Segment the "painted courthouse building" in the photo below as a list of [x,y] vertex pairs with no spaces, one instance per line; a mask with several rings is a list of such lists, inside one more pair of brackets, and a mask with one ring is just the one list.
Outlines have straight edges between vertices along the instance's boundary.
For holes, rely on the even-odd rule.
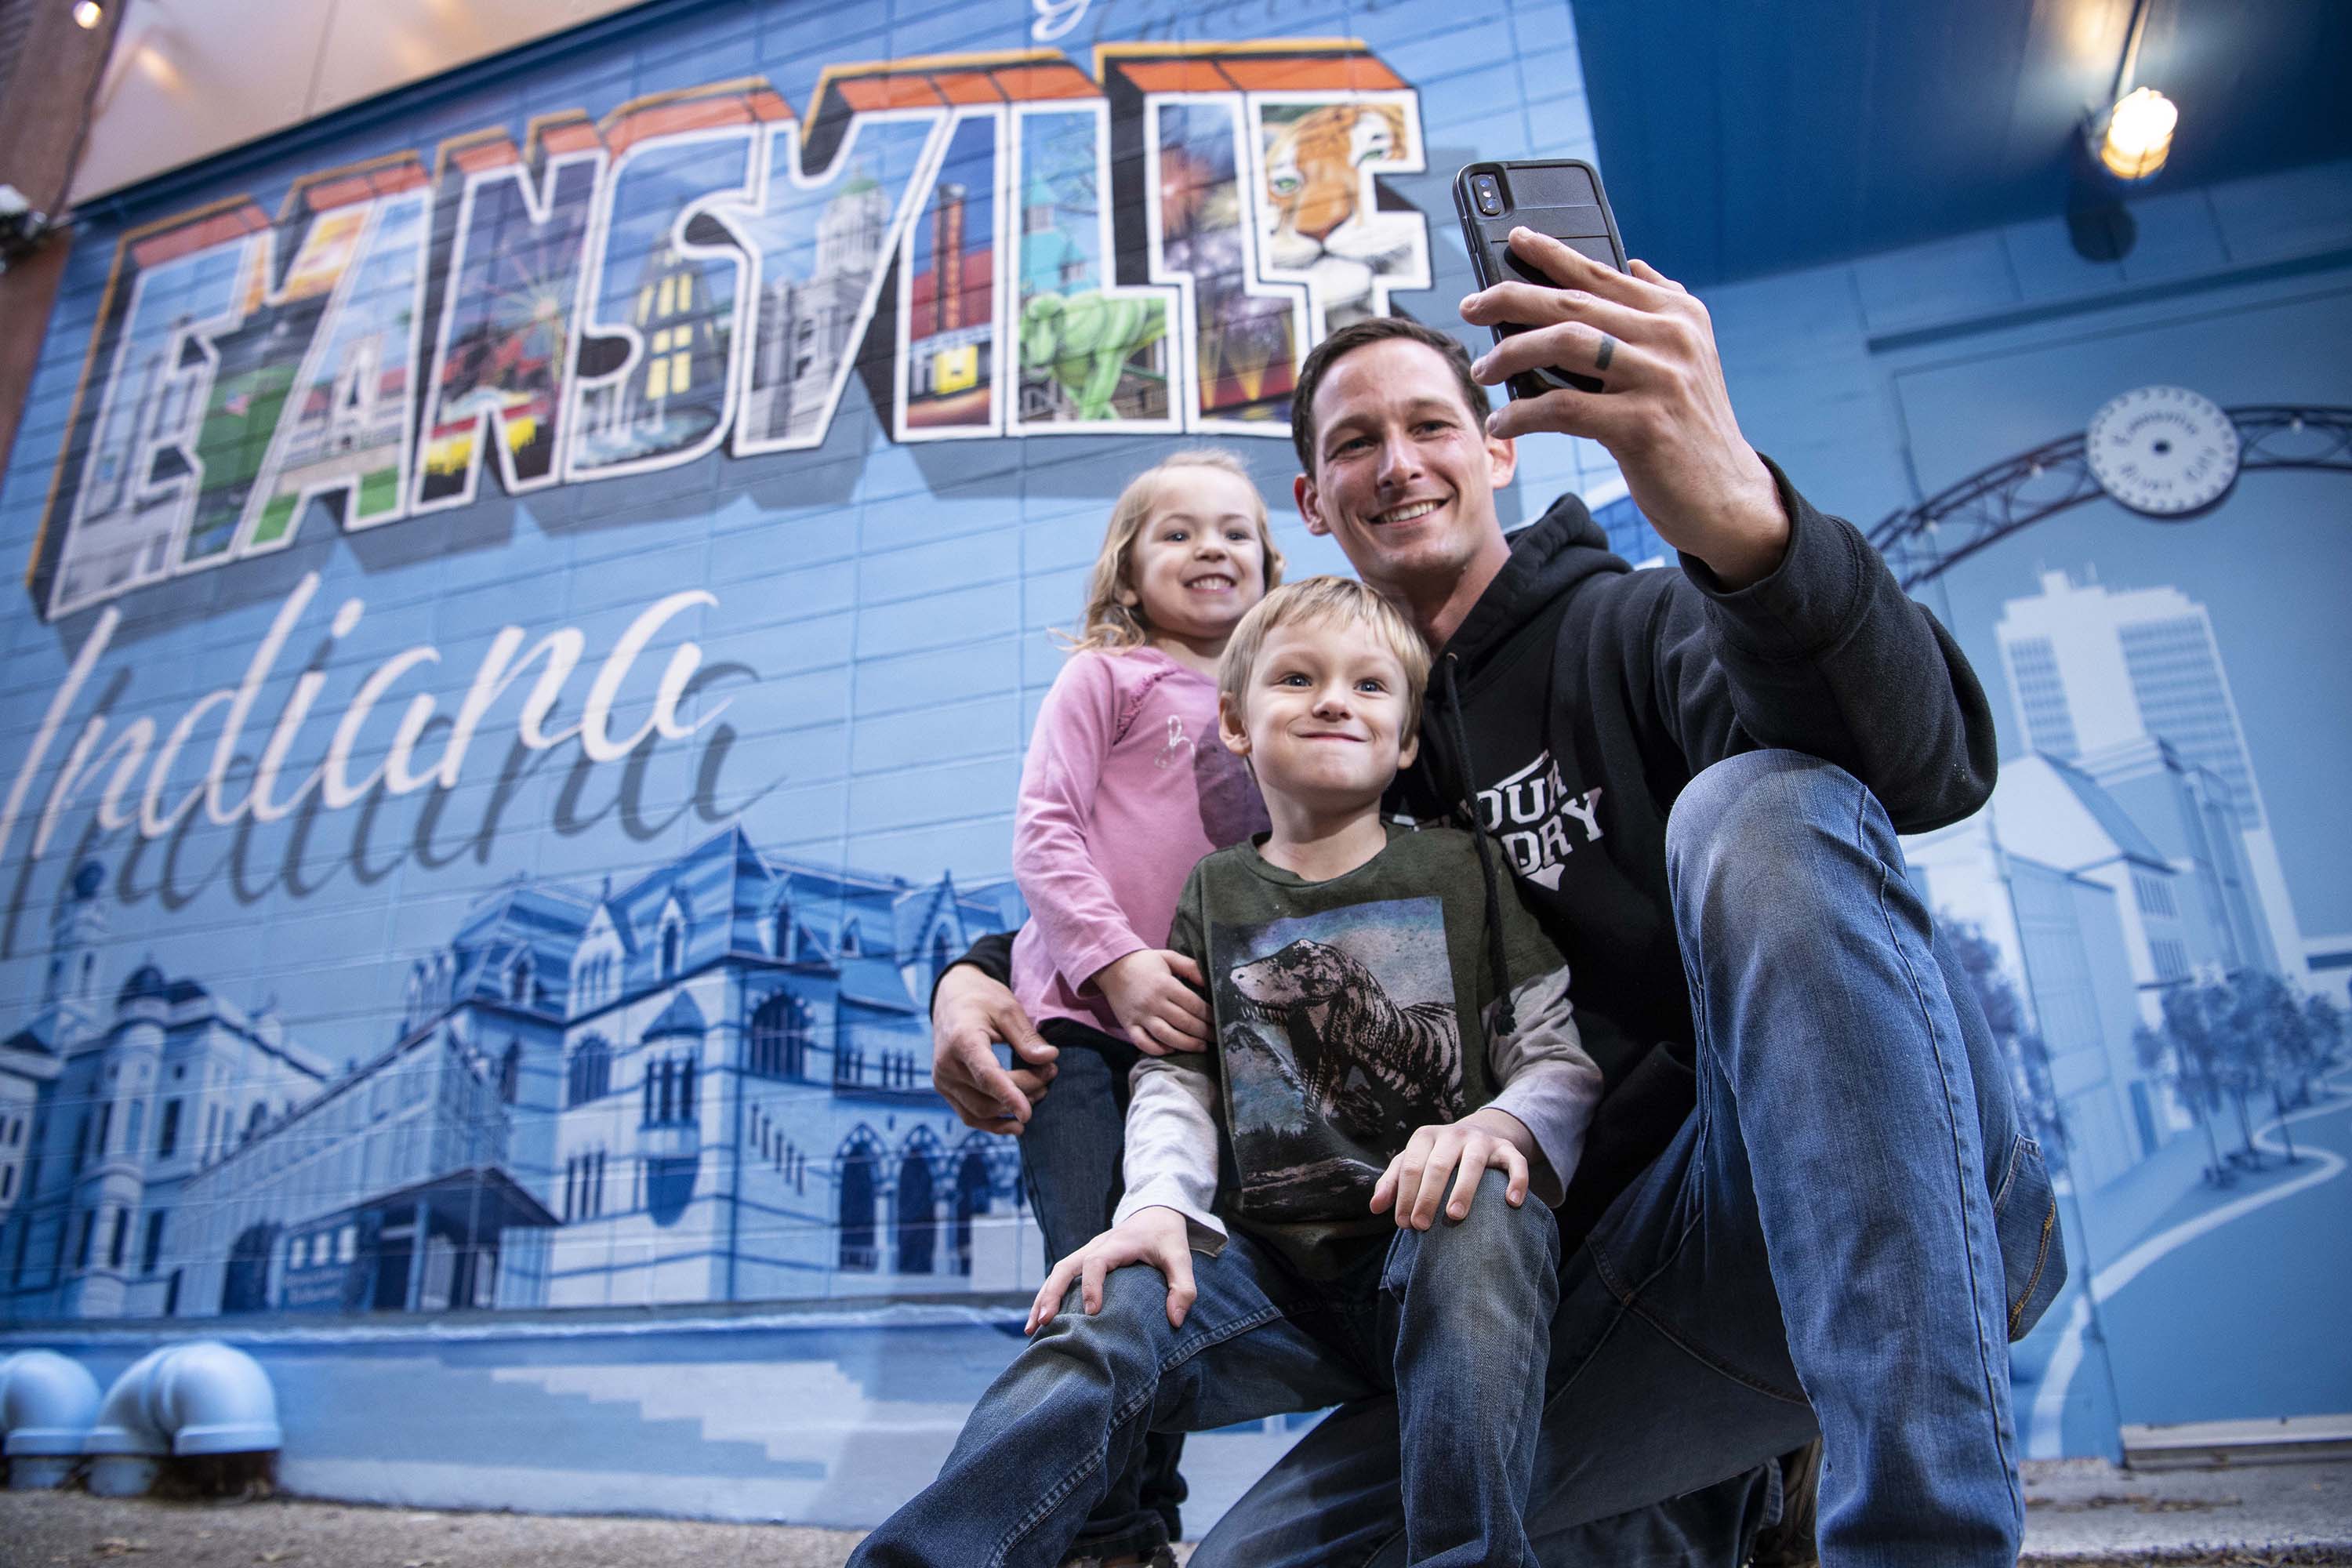
[[395,1039],[378,1056],[337,1075],[265,1008],[250,1013],[145,963],[110,992],[103,966],[102,868],[89,862],[70,883],[53,918],[52,995],[0,1052],[0,1296],[13,1318],[199,1317],[247,1311],[394,1311],[688,1303],[1009,1289],[1035,1237],[1020,1202],[1016,1151],[960,1126],[930,1089],[922,1002],[939,970],[976,936],[1019,923],[1010,885],[961,891],[769,859],[731,826],[625,888],[593,892],[518,879],[483,898],[445,947],[414,965]]

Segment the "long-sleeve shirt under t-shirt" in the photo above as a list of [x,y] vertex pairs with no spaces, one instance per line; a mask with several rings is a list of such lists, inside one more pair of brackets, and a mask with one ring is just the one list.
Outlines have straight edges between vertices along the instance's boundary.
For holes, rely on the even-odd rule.
[[[1216,1036],[1211,1051],[1144,1058],[1133,1073],[1119,1221],[1148,1205],[1184,1214],[1196,1248],[1219,1250],[1230,1220],[1272,1246],[1308,1277],[1332,1278],[1395,1227],[1368,1206],[1377,1178],[1418,1127],[1451,1122],[1489,1105],[1517,1118],[1534,1138],[1530,1191],[1554,1205],[1575,1171],[1602,1080],[1570,1012],[1566,963],[1505,880],[1493,936],[1474,840],[1460,829],[1391,830],[1388,845],[1361,868],[1316,883],[1269,862],[1247,841],[1206,858],[1192,873],[1178,904],[1170,945],[1198,962],[1208,980]],[[1508,1034],[1491,1033],[1499,997],[1493,958],[1498,942],[1516,1019]]]
[[1267,828],[1264,803],[1243,764],[1218,740],[1216,683],[1153,647],[1080,652],[1071,655],[1041,707],[1024,764],[1015,817],[1012,867],[1032,915],[1013,947],[1011,987],[1034,1019],[1064,1016],[1123,1037],[1126,1032],[1089,978],[1109,963],[1138,950],[1165,948],[1179,893],[1193,866],[1206,855]]

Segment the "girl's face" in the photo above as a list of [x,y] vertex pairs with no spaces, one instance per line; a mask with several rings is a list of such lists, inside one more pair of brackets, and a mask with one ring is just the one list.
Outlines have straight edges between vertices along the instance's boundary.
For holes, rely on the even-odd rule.
[[1162,481],[1161,493],[1130,548],[1121,602],[1139,607],[1152,634],[1195,643],[1222,640],[1265,593],[1265,560],[1257,495],[1246,479],[1218,468],[1178,468]]

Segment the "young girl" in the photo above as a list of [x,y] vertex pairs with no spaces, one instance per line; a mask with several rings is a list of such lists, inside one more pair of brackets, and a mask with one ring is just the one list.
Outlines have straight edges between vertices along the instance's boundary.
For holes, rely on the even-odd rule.
[[[1282,565],[1257,489],[1231,453],[1205,448],[1180,452],[1131,481],[1114,508],[1067,662],[1042,705],[1026,760],[1016,814],[1013,867],[1031,912],[1012,952],[1012,988],[1059,1056],[1052,1089],[1023,1140],[1024,1182],[1052,1260],[1068,1256],[1107,1227],[1119,1197],[1118,1142],[1136,1053],[1206,1047],[1208,1007],[1182,981],[1202,978],[1189,960],[1166,951],[1175,907],[1192,867],[1202,858],[1269,826],[1261,797],[1240,761],[1218,742],[1216,663],[1235,624],[1280,578]],[[1155,1435],[1110,1488],[1076,1540],[1072,1563],[1171,1563],[1166,1544],[1179,1534],[1181,1436]]]
[[1181,981],[1165,949],[1176,901],[1196,861],[1268,826],[1262,800],[1240,761],[1218,743],[1216,665],[1234,626],[1280,578],[1282,559],[1270,536],[1264,502],[1237,458],[1220,449],[1181,451],[1135,479],[1118,499],[1091,577],[1083,624],[1036,720],[1016,809],[1013,867],[1031,915],[1013,948],[1013,989],[1051,1044],[1123,1044],[1151,1055],[1207,1043],[1206,1005]]

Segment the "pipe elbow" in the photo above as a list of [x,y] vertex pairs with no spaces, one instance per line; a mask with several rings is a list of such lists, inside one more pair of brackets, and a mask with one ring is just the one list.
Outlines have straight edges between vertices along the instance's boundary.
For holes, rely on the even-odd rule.
[[91,1374],[79,1363],[51,1351],[21,1352],[0,1360],[0,1428],[5,1428],[5,1452],[8,1457],[80,1455],[100,1408],[99,1391]]

